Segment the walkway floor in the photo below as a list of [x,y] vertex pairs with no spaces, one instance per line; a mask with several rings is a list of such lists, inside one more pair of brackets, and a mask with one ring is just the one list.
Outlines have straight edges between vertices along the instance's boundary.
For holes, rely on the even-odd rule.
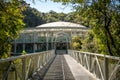
[[45,71],[45,73],[43,77],[38,76],[37,78],[37,76],[29,80],[97,80],[93,74],[92,74],[83,67],[75,60],[69,55],[67,54],[60,54],[56,55],[56,56],[54,60],[51,64],[47,69],[47,71]]
[[64,55],[65,58],[67,63],[68,63],[68,65],[75,79],[76,80],[97,80],[94,75],[87,70],[83,67],[81,66],[83,65],[81,65],[74,59],[69,55]]
[[64,57],[64,55],[57,55],[56,57],[49,68],[45,75],[43,80],[75,80],[71,72],[69,67],[68,66],[66,61]]

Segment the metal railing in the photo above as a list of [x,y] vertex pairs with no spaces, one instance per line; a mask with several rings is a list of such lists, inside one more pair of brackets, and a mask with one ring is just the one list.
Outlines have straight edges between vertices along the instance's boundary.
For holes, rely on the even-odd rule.
[[52,51],[47,51],[35,53],[23,55],[14,57],[12,57],[5,59],[0,60],[0,80],[26,80],[30,77],[31,77],[33,73],[43,68],[44,66],[45,65],[51,60],[55,57],[54,50],[50,50]]
[[69,50],[68,52],[73,58],[77,60],[77,62],[78,62],[88,70],[92,73],[98,78],[101,80],[120,80],[120,57],[111,56],[107,55],[92,53],[86,52],[82,52],[73,50]]

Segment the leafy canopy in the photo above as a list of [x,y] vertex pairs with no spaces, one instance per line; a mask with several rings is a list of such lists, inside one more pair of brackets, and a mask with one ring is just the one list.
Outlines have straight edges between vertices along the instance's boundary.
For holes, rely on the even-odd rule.
[[97,42],[98,46],[98,50],[101,51],[98,53],[108,54],[113,55],[120,56],[119,54],[120,50],[120,32],[119,34],[120,30],[120,1],[118,0],[54,0],[52,1],[58,2],[62,2],[63,4],[67,4],[72,3],[74,8],[75,10],[76,8],[76,14],[80,14],[84,23],[86,22],[89,27],[91,27],[92,31],[92,33],[94,36]]
[[13,38],[17,37],[17,34],[18,36],[20,30],[23,28],[24,24],[22,20],[23,20],[23,17],[22,12],[24,8],[24,6],[17,0],[11,0],[7,2],[4,1],[6,0],[1,0],[0,3],[0,59],[3,55],[7,55],[10,54],[11,48],[10,42],[11,42]]
[[79,50],[83,47],[81,47],[82,43],[81,41],[81,37],[77,36],[76,36],[72,38],[72,46],[74,50]]

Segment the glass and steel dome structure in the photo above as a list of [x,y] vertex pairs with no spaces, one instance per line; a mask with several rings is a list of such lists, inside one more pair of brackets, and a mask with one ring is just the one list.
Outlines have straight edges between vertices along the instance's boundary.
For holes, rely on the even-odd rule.
[[89,29],[87,28],[86,27],[82,25],[69,22],[66,22],[60,21],[58,22],[53,22],[44,24],[37,26],[34,28],[26,28],[20,32],[19,37],[19,38],[14,40],[13,45],[13,52],[16,53],[21,53],[23,50],[29,53],[31,52],[35,52],[47,50],[56,49],[66,49],[66,50],[71,48],[70,46],[72,38],[72,37],[77,36],[79,36],[83,38],[85,36],[85,32]]

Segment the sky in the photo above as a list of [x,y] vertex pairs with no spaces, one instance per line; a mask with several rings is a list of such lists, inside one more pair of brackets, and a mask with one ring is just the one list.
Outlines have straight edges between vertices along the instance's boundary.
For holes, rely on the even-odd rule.
[[44,12],[50,12],[48,11],[52,10],[58,13],[64,12],[62,13],[68,13],[73,11],[71,6],[69,5],[65,5],[67,6],[60,4],[62,3],[56,3],[49,0],[46,2],[44,1],[46,0],[42,1],[43,0],[39,1],[41,0],[35,0],[35,3],[32,2],[32,0],[25,0],[29,5],[30,3],[30,7],[35,8],[39,11]]

